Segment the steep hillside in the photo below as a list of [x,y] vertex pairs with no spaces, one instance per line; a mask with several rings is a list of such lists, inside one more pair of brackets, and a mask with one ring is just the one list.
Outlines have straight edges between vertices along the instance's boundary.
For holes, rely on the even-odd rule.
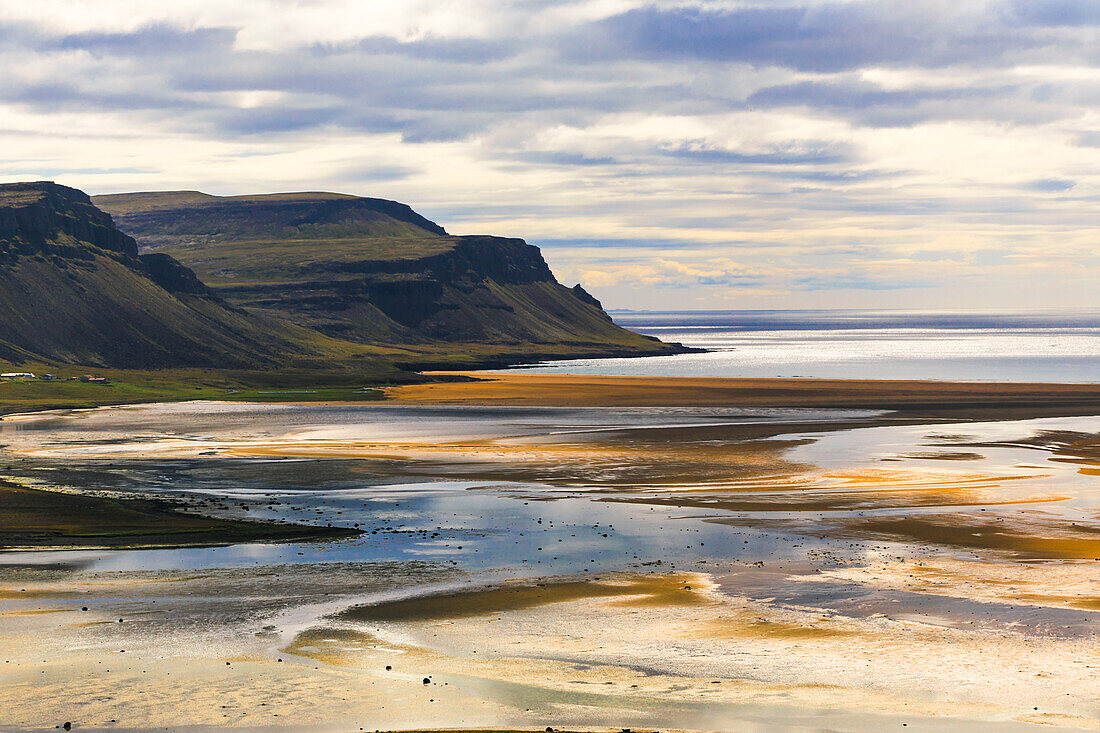
[[413,354],[456,353],[483,361],[559,356],[670,353],[679,348],[616,327],[597,301],[579,287],[570,289],[557,282],[537,248],[520,240],[486,236],[452,236],[402,203],[326,193],[217,197],[195,192],[125,194],[95,197],[95,203],[114,217],[120,228],[136,238],[145,252],[167,253],[194,270],[201,280],[229,302],[353,342],[408,347]]
[[192,272],[166,254],[139,255],[136,242],[115,227],[110,216],[94,206],[87,195],[75,189],[47,182],[0,185],[0,360],[19,363],[27,360],[124,368],[207,367],[249,369],[287,363],[288,358],[317,356],[328,339],[299,327],[278,323],[228,304],[199,281]]

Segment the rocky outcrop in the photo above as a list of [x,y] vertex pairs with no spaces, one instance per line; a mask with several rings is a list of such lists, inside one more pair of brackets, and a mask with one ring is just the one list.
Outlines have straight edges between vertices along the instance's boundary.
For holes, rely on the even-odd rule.
[[162,253],[139,255],[140,263],[150,279],[170,293],[208,296],[213,296],[213,292],[206,285],[202,283],[192,270],[186,267],[170,256]]
[[19,254],[47,253],[54,250],[72,257],[89,246],[133,259],[138,257],[138,248],[134,239],[124,234],[115,227],[110,216],[93,205],[89,197],[82,191],[50,182],[0,184],[0,251],[10,255]]

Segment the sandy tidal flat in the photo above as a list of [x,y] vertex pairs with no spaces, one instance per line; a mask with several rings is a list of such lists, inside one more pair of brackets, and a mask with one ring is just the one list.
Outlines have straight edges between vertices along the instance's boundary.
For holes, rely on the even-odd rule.
[[227,726],[256,730],[359,730],[457,727],[742,730],[1095,730],[1100,685],[1096,436],[1100,417],[983,421],[866,407],[630,407],[597,409],[516,407],[215,405],[198,403],[74,412],[0,422],[9,478],[31,485],[184,498],[203,513],[355,526],[359,538],[172,551],[83,551],[0,554],[0,702],[5,730],[48,730],[68,719],[84,730],[204,729]]

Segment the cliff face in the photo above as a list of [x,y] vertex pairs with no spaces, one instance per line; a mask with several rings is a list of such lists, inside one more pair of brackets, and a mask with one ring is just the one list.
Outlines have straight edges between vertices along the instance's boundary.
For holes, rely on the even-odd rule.
[[139,255],[136,242],[116,228],[109,215],[95,207],[83,192],[52,183],[0,184],[0,356],[12,362],[29,359],[118,368],[201,367],[262,367],[273,363],[285,353],[304,350],[276,325],[223,302],[195,277],[194,273],[167,255]]
[[584,288],[567,288],[558,283],[538,249],[522,240],[488,236],[452,236],[405,205],[383,200],[314,193],[219,198],[193,192],[168,192],[95,197],[95,202],[113,215],[121,228],[136,237],[143,251],[169,254],[195,270],[201,280],[229,302],[318,330],[330,336],[361,343],[426,348],[447,344],[466,353],[507,360],[557,356],[670,353],[677,348],[617,327]]
[[89,197],[81,191],[49,182],[32,183],[0,184],[0,253],[9,257],[20,255],[53,253],[75,255],[85,251],[88,246],[134,259],[139,256],[136,242],[115,227],[110,216],[93,205]]

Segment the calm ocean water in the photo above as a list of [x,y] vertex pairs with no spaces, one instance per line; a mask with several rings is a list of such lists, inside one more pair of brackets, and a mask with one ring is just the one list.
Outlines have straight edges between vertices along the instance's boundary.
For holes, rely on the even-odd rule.
[[627,328],[663,339],[712,350],[708,353],[632,359],[583,359],[543,364],[528,368],[538,372],[665,376],[842,378],[849,379],[919,379],[979,381],[1100,382],[1100,309],[1067,312],[1007,313],[989,314],[886,311],[786,311],[612,312],[616,322]]

